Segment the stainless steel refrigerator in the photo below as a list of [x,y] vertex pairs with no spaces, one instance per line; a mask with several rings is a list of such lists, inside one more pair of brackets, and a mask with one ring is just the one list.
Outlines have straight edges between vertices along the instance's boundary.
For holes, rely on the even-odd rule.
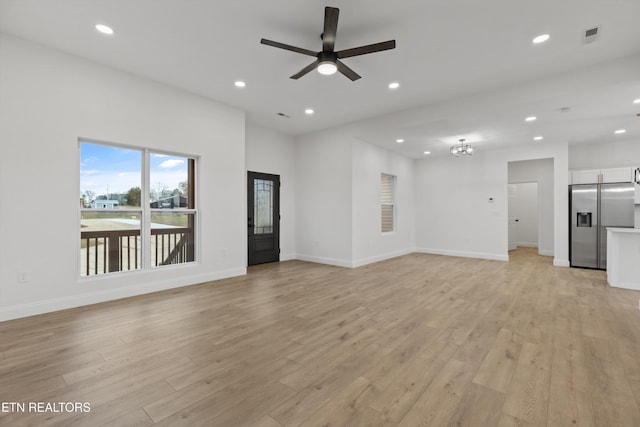
[[607,183],[605,184],[583,184],[570,186],[570,266],[575,267],[581,267],[599,269],[606,269],[606,253],[607,227],[634,228],[634,198],[635,192],[633,183]]

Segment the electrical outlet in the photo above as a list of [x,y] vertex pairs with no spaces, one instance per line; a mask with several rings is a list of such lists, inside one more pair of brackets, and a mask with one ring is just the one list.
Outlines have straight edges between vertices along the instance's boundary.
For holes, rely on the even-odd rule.
[[28,276],[27,272],[19,272],[18,271],[17,276],[18,283],[24,283],[28,282]]

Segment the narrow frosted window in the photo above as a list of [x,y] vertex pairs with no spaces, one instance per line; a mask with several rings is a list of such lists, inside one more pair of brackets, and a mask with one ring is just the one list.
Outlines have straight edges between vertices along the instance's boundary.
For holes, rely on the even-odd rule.
[[381,184],[380,188],[381,200],[381,232],[390,232],[394,231],[395,227],[395,176],[385,174],[381,174]]

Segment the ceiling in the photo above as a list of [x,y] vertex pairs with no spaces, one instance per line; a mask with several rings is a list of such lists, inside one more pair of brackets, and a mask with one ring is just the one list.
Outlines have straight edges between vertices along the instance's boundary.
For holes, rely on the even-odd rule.
[[[418,158],[427,150],[433,155],[445,154],[460,137],[480,148],[533,143],[533,136],[543,136],[546,142],[592,143],[618,139],[638,139],[640,132],[640,104],[632,104],[640,95],[640,0],[540,0],[536,2],[509,0],[409,0],[403,1],[335,0],[330,3],[313,0],[248,0],[233,2],[205,0],[0,0],[0,31],[47,45],[103,64],[190,91],[246,111],[247,120],[294,136],[352,123],[356,138]],[[340,74],[324,77],[313,71],[297,81],[288,78],[312,61],[310,57],[259,44],[262,37],[316,51],[321,49],[321,34],[325,5],[341,8],[335,50],[396,39],[397,49],[343,60],[364,78],[353,82]],[[597,25],[600,29],[597,41],[584,43],[584,31]],[[115,35],[105,37],[93,28],[99,22],[113,27]],[[532,38],[545,32],[551,35],[549,42],[534,46]],[[246,81],[246,88],[234,87],[235,80]],[[389,90],[389,82],[400,82],[399,89]],[[539,117],[534,123],[523,121],[529,115]],[[312,108],[316,114],[305,116],[304,109]],[[626,129],[626,134],[614,135],[615,129]]]

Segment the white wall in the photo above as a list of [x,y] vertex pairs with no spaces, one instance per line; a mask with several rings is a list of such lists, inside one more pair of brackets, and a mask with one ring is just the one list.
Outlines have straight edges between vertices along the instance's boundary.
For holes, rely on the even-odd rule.
[[[352,263],[354,267],[412,252],[415,248],[415,215],[413,179],[414,181],[414,160],[363,142],[353,142],[352,147],[352,170],[353,248]],[[396,230],[391,233],[381,233],[380,184],[380,173],[390,174],[396,176],[395,196],[396,208]]]
[[507,198],[508,162],[544,158],[553,158],[554,192],[554,265],[568,266],[568,232],[566,216],[568,206],[567,189],[568,147],[566,143],[548,143],[518,148],[487,151],[478,149],[471,158],[438,157],[416,161],[416,246],[423,252],[501,260],[508,260],[508,202]]
[[325,131],[297,138],[295,146],[296,206],[295,219],[297,259],[348,267],[352,267],[352,151],[351,146],[354,140],[339,131]]
[[502,165],[500,161],[490,153],[477,150],[473,157],[440,157],[416,161],[416,212],[417,246],[421,252],[501,260],[507,260],[507,197],[506,164]]
[[[0,246],[0,320],[13,318],[242,274],[246,271],[246,223],[244,129],[244,112],[168,87],[5,35],[0,35],[0,140],[3,146],[0,161],[0,233],[3,242]],[[198,198],[200,238],[198,249],[198,263],[165,267],[150,271],[114,274],[98,278],[79,280],[79,166],[78,137],[199,155]],[[18,271],[28,272],[29,282],[17,284]]]
[[281,216],[280,229],[280,244],[281,252],[280,257],[281,261],[294,259],[296,255],[295,242],[295,149],[293,137],[247,122],[246,127],[245,155],[247,171],[259,172],[280,175],[281,186],[280,191],[280,212]]
[[544,159],[508,162],[508,179],[509,183],[514,183],[537,182],[538,184],[539,239],[538,244],[538,251],[540,255],[554,256],[554,219],[555,215],[554,200],[555,185],[554,182],[554,160],[550,158]]

